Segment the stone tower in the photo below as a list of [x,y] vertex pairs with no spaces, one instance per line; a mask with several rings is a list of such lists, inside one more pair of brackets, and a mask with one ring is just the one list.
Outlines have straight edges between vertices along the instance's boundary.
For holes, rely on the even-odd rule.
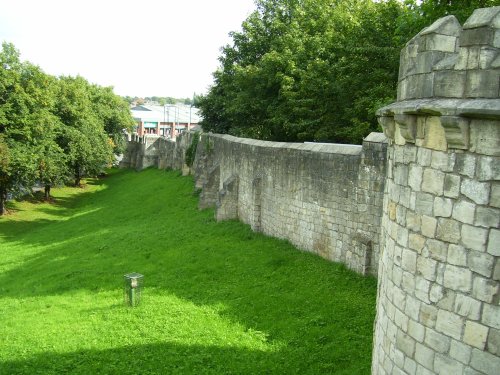
[[500,368],[500,229],[500,102],[499,95],[500,73],[500,6],[476,10],[462,27],[454,16],[444,17],[422,31],[407,43],[401,54],[397,102],[378,110],[379,120],[389,141],[387,173],[382,224],[377,309],[372,367],[372,374],[500,374]]

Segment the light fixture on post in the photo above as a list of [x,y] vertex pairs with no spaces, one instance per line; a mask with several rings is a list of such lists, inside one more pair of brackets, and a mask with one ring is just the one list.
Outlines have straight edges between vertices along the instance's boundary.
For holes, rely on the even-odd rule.
[[124,274],[124,295],[125,303],[133,308],[139,304],[141,297],[143,278],[144,276],[141,274],[133,272],[135,273]]

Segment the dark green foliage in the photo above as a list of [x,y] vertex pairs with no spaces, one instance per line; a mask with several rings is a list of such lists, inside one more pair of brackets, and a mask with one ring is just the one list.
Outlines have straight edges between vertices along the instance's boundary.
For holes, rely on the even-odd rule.
[[185,156],[185,161],[187,166],[191,167],[193,164],[195,159],[197,147],[199,142],[200,136],[199,132],[195,132],[192,139],[191,145],[187,148]]
[[203,116],[203,128],[207,131],[268,140],[289,141],[320,141],[350,143],[359,143],[369,132],[379,130],[374,112],[382,106],[395,100],[400,50],[404,44],[423,28],[442,16],[451,13],[458,13],[461,22],[470,15],[475,7],[491,5],[493,0],[457,1],[424,0],[420,7],[410,0],[404,3],[394,0],[381,1],[365,0],[257,0],[257,10],[242,23],[242,31],[232,33],[233,44],[224,47],[220,57],[221,67],[214,74],[214,84],[206,95],[200,99],[198,105]]
[[[212,210],[198,211],[192,178],[178,176],[178,172],[149,169],[140,173],[132,171],[111,171],[106,179],[88,181],[86,190],[68,188],[54,189],[55,204],[16,202],[11,208],[17,213],[0,219],[0,282],[2,334],[0,374],[115,374],[369,374],[375,312],[376,280],[357,275],[343,266],[297,250],[287,242],[252,232],[249,226],[233,221],[216,223]],[[141,304],[132,310],[123,303],[123,274],[136,271],[145,275]]]

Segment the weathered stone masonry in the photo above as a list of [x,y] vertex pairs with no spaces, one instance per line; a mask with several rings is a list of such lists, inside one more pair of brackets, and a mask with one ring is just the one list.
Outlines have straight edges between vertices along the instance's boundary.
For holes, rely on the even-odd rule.
[[453,16],[442,18],[413,38],[402,51],[397,102],[379,110],[380,121],[389,140],[386,191],[383,214],[377,310],[372,367],[372,374],[500,374],[500,317],[499,294],[500,266],[500,102],[499,98],[500,66],[500,7],[476,10],[462,28]]
[[287,239],[300,248],[314,252],[328,259],[343,262],[358,272],[375,274],[378,262],[379,234],[384,187],[386,144],[383,134],[374,133],[365,139],[363,146],[349,145],[281,143],[236,138],[228,135],[204,134],[201,139],[197,157],[196,182],[201,189],[200,208],[215,206],[217,220],[238,219],[250,225],[253,229],[275,237]]

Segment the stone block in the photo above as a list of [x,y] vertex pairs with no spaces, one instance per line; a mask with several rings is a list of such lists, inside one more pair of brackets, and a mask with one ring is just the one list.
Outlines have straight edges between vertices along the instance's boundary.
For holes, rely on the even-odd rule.
[[497,70],[468,70],[465,87],[465,97],[470,98],[497,98],[499,94],[500,82],[499,78],[499,74]]
[[420,147],[417,150],[417,161],[418,165],[425,167],[429,166],[431,165],[432,155],[432,150],[426,148]]
[[464,29],[460,37],[460,47],[464,47],[484,45],[488,45],[493,46],[494,42],[495,34],[495,30],[491,28],[485,27],[473,29]]
[[436,325],[435,329],[440,332],[446,335],[454,338],[460,340],[462,335],[462,331],[464,320],[463,318],[453,313],[443,310],[439,310],[437,316]]
[[421,192],[416,192],[415,213],[431,216],[433,215],[434,196],[430,194]]
[[444,179],[445,175],[443,172],[433,169],[429,168],[425,168],[423,173],[422,186],[422,191],[430,193],[436,195],[442,195],[444,187]]
[[427,51],[421,52],[417,55],[417,60],[415,68],[417,74],[430,73],[434,68],[434,66],[446,56],[450,55],[442,51]]
[[460,225],[456,220],[443,218],[439,218],[438,221],[436,233],[436,238],[444,241],[456,244],[458,243],[461,237]]
[[401,284],[403,291],[409,295],[411,295],[413,292],[415,288],[415,275],[408,272],[403,272],[402,282]]
[[421,301],[425,303],[430,303],[429,296],[430,287],[431,283],[425,279],[421,277],[417,277],[415,281],[415,297],[416,297]]
[[491,229],[489,233],[487,252],[492,255],[496,256],[500,256],[500,230],[496,229]]
[[439,353],[444,353],[448,352],[451,343],[451,339],[447,336],[440,333],[430,328],[426,328],[426,333],[424,342],[427,346],[431,348],[435,351]]
[[396,222],[403,227],[406,227],[406,214],[407,210],[404,206],[400,205],[399,204],[396,208]]
[[434,74],[434,97],[455,98],[462,98],[464,94],[465,90],[466,75],[465,71],[436,71]]
[[498,330],[490,328],[489,331],[487,343],[487,351],[495,355],[500,356],[500,330]]
[[450,357],[464,364],[468,364],[470,360],[472,349],[471,347],[459,341],[452,340],[451,342],[450,349],[449,353]]
[[433,284],[431,287],[429,294],[429,298],[432,303],[436,303],[440,301],[444,296],[444,289],[441,285],[437,284]]
[[500,368],[500,357],[494,355],[485,351],[477,349],[473,349],[472,354],[471,361],[470,365],[475,369],[479,371],[483,374],[490,375],[498,375],[498,371]]
[[492,255],[481,252],[475,251],[470,251],[468,257],[468,267],[473,271],[483,276],[487,277],[491,277],[493,271],[494,263],[494,258]]
[[460,189],[461,193],[473,201],[477,204],[488,204],[489,199],[490,187],[490,183],[479,182],[475,180],[463,178]]
[[472,285],[472,274],[470,270],[466,268],[458,267],[449,264],[445,266],[444,278],[443,282],[445,287],[455,290],[465,292],[470,292]]
[[432,151],[431,167],[435,169],[439,170],[443,172],[449,172],[453,171],[456,160],[456,153],[450,153],[439,151]]
[[464,368],[463,364],[447,356],[440,354],[436,354],[435,359],[434,366],[434,370],[438,374],[460,374],[463,372]]
[[447,257],[448,245],[448,244],[438,240],[429,239],[427,242],[427,249],[431,258],[437,260],[441,262],[446,262]]
[[434,207],[433,205],[434,215],[437,217],[450,217],[452,212],[453,204],[452,205],[452,200],[448,198],[436,197],[434,200]]
[[405,358],[404,369],[405,373],[411,375],[416,375],[417,367],[417,365],[415,361],[414,360],[407,357]]
[[414,191],[420,191],[422,180],[423,168],[419,166],[415,165],[412,165],[409,170],[408,181],[408,186]]
[[462,29],[462,28],[455,16],[451,15],[442,17],[437,20],[431,25],[421,31],[420,35],[435,34],[446,35],[458,37]]
[[[436,306],[441,309],[443,309],[447,311],[452,311],[455,301],[456,293],[453,292],[449,289],[444,288],[444,293],[443,298],[442,298],[437,302]],[[439,274],[440,267],[438,267],[438,272]],[[439,275],[437,279],[440,279]]]
[[491,191],[490,206],[500,208],[500,184],[492,184]]
[[499,283],[492,280],[488,279],[478,276],[474,276],[472,294],[473,297],[484,302],[488,303],[492,303],[494,297],[499,291]]
[[456,161],[455,170],[460,174],[469,178],[473,178],[475,174],[476,164],[476,158],[473,154],[467,153],[461,153],[456,155]]
[[496,329],[500,329],[500,306],[497,306],[488,304],[484,304],[482,317],[481,322],[485,325]]
[[444,184],[444,195],[447,197],[454,198],[458,198],[460,189],[460,184],[461,180],[459,176],[448,174],[445,175]]
[[495,61],[498,56],[499,56],[497,48],[482,47],[480,51],[479,60],[479,69],[485,70],[487,69],[498,68],[498,66],[495,66]]
[[458,245],[452,244],[450,244],[448,248],[448,253],[447,260],[450,264],[458,266],[466,266],[467,264],[467,253],[464,247]]
[[413,297],[409,294],[406,295],[405,313],[408,317],[414,320],[419,320],[420,306],[420,301]]
[[416,362],[430,370],[433,370],[434,362],[434,358],[435,354],[433,350],[426,346],[422,344],[418,343],[416,343],[415,354],[415,360]]
[[425,279],[432,281],[436,281],[436,275],[437,263],[435,260],[428,258],[422,257],[418,257],[417,262],[417,269],[418,273],[422,275]]
[[[440,117],[436,116],[430,116],[426,118],[424,128],[424,139],[421,145],[425,148],[436,150],[445,151],[447,150],[447,143],[445,131],[441,123]],[[419,165],[425,166],[424,165],[419,162]]]
[[408,333],[412,338],[418,342],[422,343],[424,339],[425,335],[425,327],[421,324],[415,321],[410,319],[408,323]]
[[441,123],[443,127],[448,148],[451,149],[462,149],[466,150],[469,146],[469,120],[465,118],[456,116],[441,116]]
[[417,256],[416,252],[407,249],[403,249],[402,254],[402,268],[407,271],[413,274],[416,270],[416,262]]
[[408,322],[409,320],[407,316],[397,308],[396,307],[395,312],[394,322],[398,328],[404,332],[406,332],[408,328]]
[[415,350],[415,340],[408,335],[401,331],[398,331],[396,338],[396,348],[400,350],[407,356],[411,358],[413,358]]
[[497,260],[494,270],[493,275],[493,280],[500,281],[500,261]]
[[473,224],[474,220],[475,212],[476,205],[472,203],[462,200],[460,200],[454,204],[453,209],[452,218],[462,223]]
[[425,245],[426,238],[418,234],[414,233],[410,233],[409,235],[408,246],[409,248],[418,252],[419,254]]
[[475,250],[480,252],[484,251],[488,234],[488,230],[482,228],[469,225],[463,224],[461,230],[461,236],[462,242],[467,249]]
[[479,320],[480,316],[481,308],[481,302],[470,297],[462,294],[457,294],[455,299],[454,310],[455,313],[467,318],[471,320]]
[[478,169],[477,173],[479,181],[500,180],[500,158],[487,156],[483,156],[479,158]]
[[464,24],[463,29],[474,29],[482,27],[489,26],[498,28],[498,16],[500,12],[500,6],[494,6],[496,7],[481,8],[475,9],[470,17],[466,21]]
[[408,184],[408,167],[405,165],[400,164],[395,166],[394,171],[394,182],[400,185],[405,186]]
[[419,56],[422,52],[429,51],[436,51],[451,52],[455,52],[456,45],[457,39],[455,36],[445,35],[432,33],[430,34],[422,34],[422,41],[420,45],[419,52]]
[[425,303],[421,303],[420,305],[420,309],[419,318],[420,323],[427,327],[433,328],[434,327],[436,322],[438,309],[434,306]]
[[[498,228],[500,225],[500,210],[495,208],[491,208],[480,206],[476,207],[476,216],[474,224],[477,226],[480,226],[488,228]],[[495,255],[500,255],[499,253]],[[491,238],[491,233],[490,236]],[[498,236],[497,239],[498,241]]]
[[[407,210],[406,215],[406,226],[409,230],[417,232],[419,232],[421,227],[421,216],[411,211]],[[410,235],[411,237],[411,232]]]
[[482,350],[484,350],[486,343],[488,332],[488,327],[485,326],[472,321],[467,321],[465,325],[463,341],[467,344]]
[[479,154],[491,156],[500,156],[500,126],[498,125],[498,121],[483,119],[473,119],[470,123],[470,151],[475,152]]
[[434,238],[436,232],[437,220],[433,217],[432,217],[424,215],[421,218],[421,233],[426,237],[430,238]]

